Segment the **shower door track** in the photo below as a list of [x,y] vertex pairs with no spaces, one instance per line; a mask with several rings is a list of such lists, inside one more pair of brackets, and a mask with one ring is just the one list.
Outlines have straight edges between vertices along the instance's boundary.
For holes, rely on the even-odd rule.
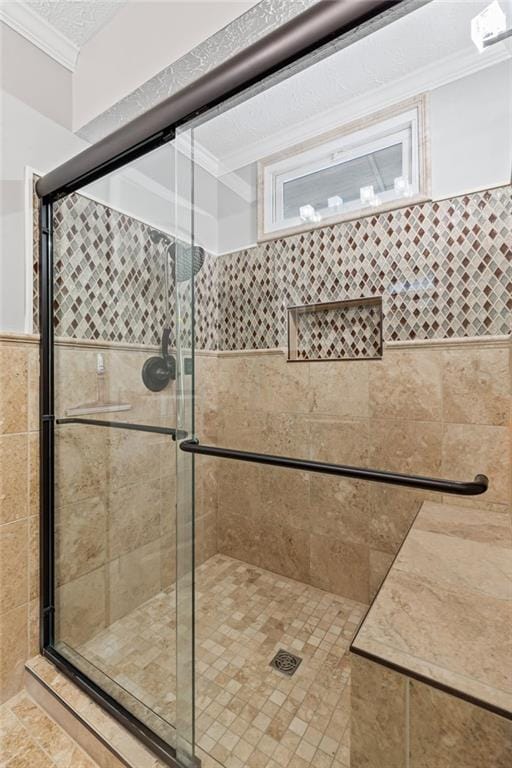
[[[181,768],[173,748],[59,652],[55,644],[55,429],[56,423],[54,394],[53,203],[75,191],[174,139],[177,127],[272,75],[282,72],[305,56],[331,43],[346,33],[353,32],[362,24],[373,22],[366,34],[397,19],[431,0],[321,0],[317,4],[240,52],[170,97],[40,178],[35,187],[40,200],[39,269],[40,371],[40,632],[40,652],[167,764]],[[133,425],[102,421],[91,426],[146,430],[149,425]]]
[[283,70],[308,54],[335,40],[339,37],[380,16],[385,25],[432,0],[321,0],[313,6],[236,54],[158,104],[40,178],[36,185],[38,197],[56,200],[132,161],[172,139],[177,127],[271,75]]
[[[51,646],[42,649],[41,654],[110,715],[116,719],[123,727],[145,745],[161,760],[172,768],[182,768],[182,764],[177,761],[173,748],[109,694],[100,686],[73,664],[56,649]],[[99,740],[120,760],[120,755],[112,749],[111,745],[84,720],[72,710],[73,715]],[[44,683],[51,693],[55,695],[51,687]],[[68,709],[68,705],[64,702],[60,702]]]

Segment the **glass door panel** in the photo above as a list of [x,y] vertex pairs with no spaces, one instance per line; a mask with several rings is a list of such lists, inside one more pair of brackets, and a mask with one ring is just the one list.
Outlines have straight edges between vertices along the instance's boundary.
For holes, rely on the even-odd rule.
[[180,658],[192,659],[192,634],[186,630],[193,612],[191,587],[187,585],[183,563],[193,532],[176,522],[176,474],[188,471],[176,463],[176,426],[192,431],[187,412],[176,411],[177,392],[185,380],[181,360],[192,356],[176,353],[177,297],[175,287],[175,266],[180,256],[175,233],[175,170],[173,145],[168,144],[54,204],[55,464],[55,579],[55,619],[53,649],[106,693],[157,737],[158,746],[169,746],[183,753],[181,737],[191,745],[191,712],[183,708],[191,678],[183,676]]
[[184,766],[196,765],[195,754],[195,590],[195,464],[194,457],[178,449],[182,441],[193,438],[195,431],[195,414],[194,399],[195,393],[194,316],[195,274],[202,267],[203,253],[196,245],[194,227],[194,195],[193,132],[177,133],[174,156],[176,187],[175,218],[176,224],[176,256],[174,268],[176,307],[176,360],[177,364],[176,399],[178,437],[177,442],[176,549],[177,567],[176,578],[177,634],[177,756]]
[[[350,643],[422,506],[455,502],[463,519],[476,509],[510,510],[509,428],[510,238],[510,64],[506,46],[468,52],[470,23],[477,3],[400,4],[398,26],[372,23],[180,127],[172,143],[55,206],[56,506],[55,650],[171,746],[185,767],[208,754],[223,765],[349,766],[350,762],[351,677]],[[483,482],[471,482],[476,474],[490,477],[487,494],[467,498]],[[283,174],[300,188],[289,211]],[[400,157],[376,157],[400,135]]]
[[[195,590],[195,743],[223,765],[350,766],[351,656],[349,649],[359,624],[382,585],[420,509],[437,510],[436,520],[447,519],[454,504],[462,521],[473,510],[510,510],[510,469],[508,436],[511,254],[510,133],[510,61],[503,42],[485,59],[470,42],[470,23],[478,4],[434,2],[415,6],[395,23],[358,34],[354,44],[340,40],[295,67],[194,119],[180,129],[176,142],[183,156],[181,236],[186,246],[203,247],[205,256],[183,294],[183,349],[192,351],[193,384],[179,391],[185,415],[182,447],[189,463],[181,496],[195,521],[195,561],[187,563],[185,585]],[[308,179],[315,161],[315,173],[337,167],[325,186],[301,184],[294,210],[287,212],[281,172]],[[403,136],[400,157],[372,157],[372,141],[392,142],[396,134]],[[386,625],[381,647],[400,641],[392,621],[404,606],[398,606]],[[502,392],[504,411],[489,410],[488,387]],[[343,161],[351,151],[367,158],[367,167]],[[364,757],[372,735],[372,722],[358,748]],[[445,632],[441,608],[431,621]],[[453,69],[469,55],[473,68]],[[480,673],[466,667],[464,674],[475,681]],[[384,696],[383,717],[394,701]],[[364,727],[364,707],[354,705]],[[275,457],[294,459],[284,468]],[[401,67],[395,70],[398,37]],[[330,465],[322,473],[312,462]],[[378,87],[369,72],[380,72]],[[443,641],[435,635],[428,648]],[[494,141],[487,140],[492,121]]]

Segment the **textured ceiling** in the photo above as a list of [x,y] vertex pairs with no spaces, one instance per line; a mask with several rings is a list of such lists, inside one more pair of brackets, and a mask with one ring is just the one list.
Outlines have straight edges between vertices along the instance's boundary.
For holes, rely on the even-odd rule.
[[213,68],[316,3],[319,0],[260,0],[254,6],[179,59],[168,66],[134,91],[80,129],[77,134],[92,143],[99,140],[157,104]]
[[51,25],[79,47],[83,45],[97,33],[115,14],[125,3],[123,0],[24,0],[24,4],[40,15]]
[[[404,78],[415,78],[436,65],[449,70],[451,60],[467,55],[470,60],[480,57],[470,39],[470,21],[490,0],[429,0],[418,0],[418,7],[411,13],[307,69],[298,76],[285,81],[220,115],[196,131],[196,141],[228,170],[235,169],[270,152],[262,145],[275,144],[270,153],[290,145],[291,132],[294,142],[308,138],[312,123],[331,112],[335,113],[333,126],[344,121],[343,109],[349,114],[353,104],[360,101],[366,106],[373,96],[392,88]],[[79,135],[93,142],[142,113],[263,35],[313,4],[318,0],[264,0],[179,60],[168,67],[80,130]]]
[[470,20],[487,4],[488,0],[434,0],[369,36],[358,41],[303,71],[299,75],[284,81],[231,109],[221,113],[196,131],[196,140],[212,155],[230,165],[230,155],[237,154],[238,147],[257,147],[263,142],[283,135],[286,146],[290,129],[330,111],[372,94],[390,86],[406,76],[414,76],[419,72],[467,51],[469,56],[480,57],[470,40]]

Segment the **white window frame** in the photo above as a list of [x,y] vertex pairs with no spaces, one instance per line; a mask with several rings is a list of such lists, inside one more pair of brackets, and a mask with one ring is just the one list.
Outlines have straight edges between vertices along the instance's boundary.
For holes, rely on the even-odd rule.
[[[263,241],[281,236],[305,231],[339,222],[368,216],[430,199],[430,184],[427,160],[427,144],[425,120],[426,96],[421,96],[387,110],[339,127],[285,151],[262,160],[258,165],[258,240]],[[321,216],[321,221],[305,221],[299,217],[284,219],[284,187],[287,182],[390,146],[402,144],[403,168],[410,179],[410,188],[407,195],[397,196],[394,189],[378,194],[379,204],[364,205],[358,200],[348,201],[337,211],[331,212],[329,208],[319,212]]]

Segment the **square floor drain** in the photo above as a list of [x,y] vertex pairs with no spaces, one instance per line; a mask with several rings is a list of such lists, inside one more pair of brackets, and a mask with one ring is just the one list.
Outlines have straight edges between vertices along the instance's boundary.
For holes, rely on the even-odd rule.
[[302,661],[302,659],[283,649],[280,649],[269,664],[271,666],[280,672],[288,676],[292,676],[296,672]]

